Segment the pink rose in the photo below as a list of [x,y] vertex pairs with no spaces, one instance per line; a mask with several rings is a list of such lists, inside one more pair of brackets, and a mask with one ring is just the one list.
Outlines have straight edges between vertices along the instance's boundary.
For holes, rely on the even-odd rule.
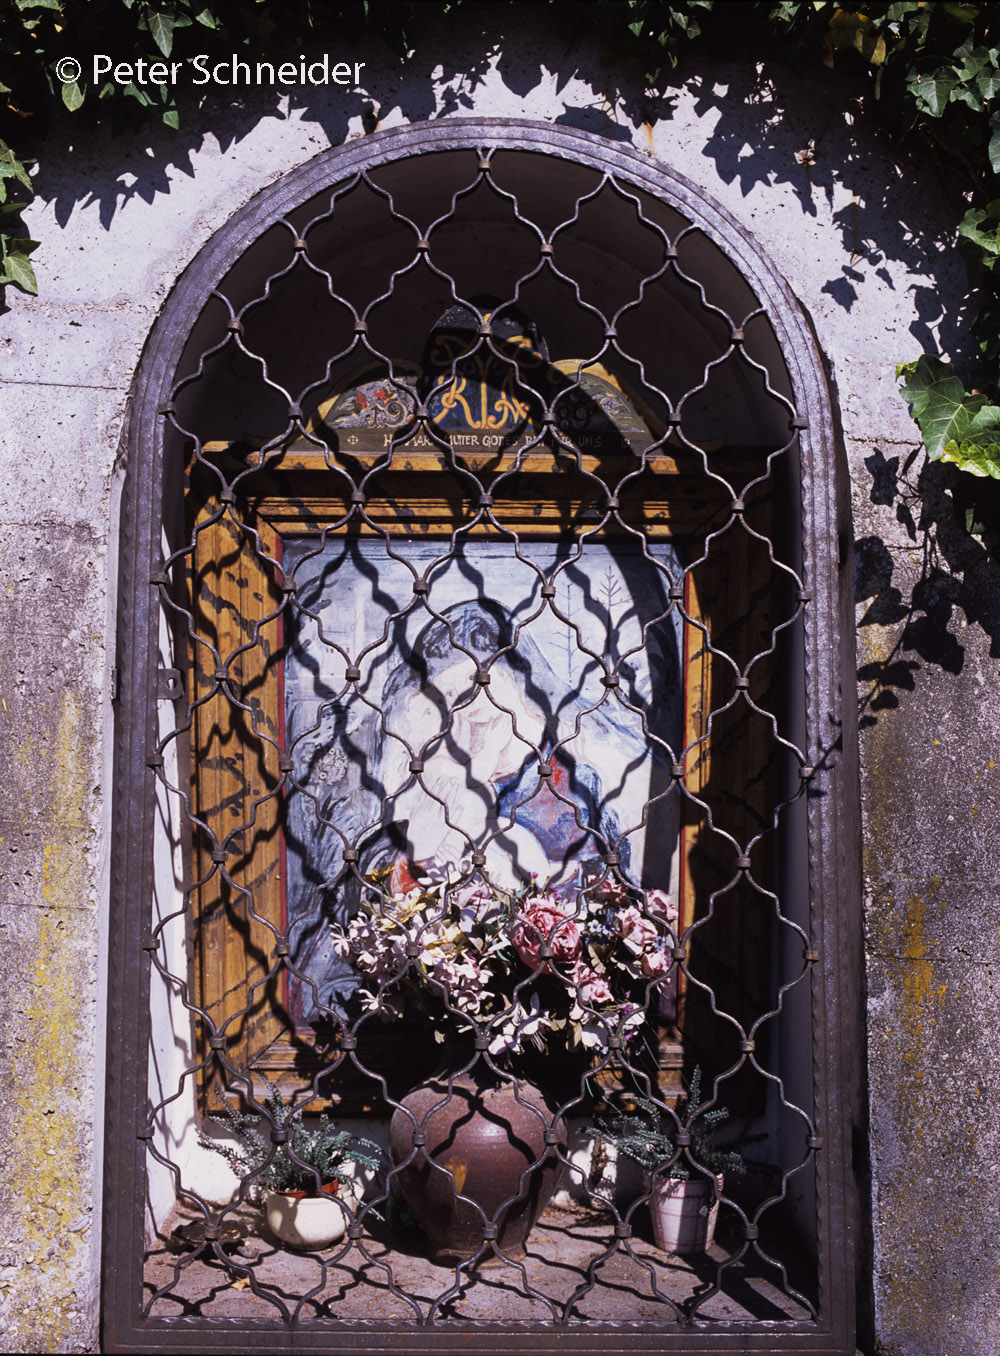
[[670,896],[665,891],[657,889],[646,892],[646,912],[650,918],[662,920],[668,923],[674,923],[678,918],[678,908]]
[[593,888],[593,897],[600,902],[620,906],[627,902],[628,894],[626,887],[616,878],[612,876],[602,881]]
[[[570,918],[550,899],[543,896],[536,896],[525,901],[523,912],[512,929],[511,940],[522,961],[531,968],[538,969],[542,944],[547,941],[554,961],[564,964],[572,964],[578,959],[581,946],[580,934],[575,922]],[[542,968],[543,972],[552,970],[547,960]]]
[[634,955],[639,956],[659,943],[661,937],[654,923],[645,917],[635,907],[631,906],[618,913],[615,919],[616,929],[628,948]]
[[640,968],[643,975],[649,979],[659,979],[669,971],[672,962],[664,950],[646,951],[641,957]]
[[614,994],[605,976],[581,962],[576,965],[572,978],[579,990],[578,1000],[590,1006],[608,1004],[614,1001]]

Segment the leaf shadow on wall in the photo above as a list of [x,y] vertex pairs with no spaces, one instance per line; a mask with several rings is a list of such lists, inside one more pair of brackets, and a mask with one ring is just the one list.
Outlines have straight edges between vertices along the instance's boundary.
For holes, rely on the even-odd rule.
[[[955,675],[963,670],[967,647],[955,633],[960,611],[969,625],[979,625],[990,639],[989,657],[1000,658],[1000,539],[996,529],[984,536],[972,535],[965,524],[982,516],[1000,525],[1000,485],[978,481],[952,467],[923,460],[922,450],[889,458],[878,448],[865,462],[872,479],[869,497],[871,504],[892,508],[911,545],[891,548],[879,535],[860,538],[855,543],[855,602],[866,607],[857,625],[898,628],[891,651],[857,670],[860,685],[859,726],[863,729],[876,723],[879,713],[899,707],[901,693],[915,691],[918,673],[930,666]],[[908,559],[904,570],[898,557],[904,552]],[[916,578],[909,562],[916,561]]]
[[[408,37],[413,46],[404,54],[392,50],[376,32],[338,28],[333,6],[328,14],[317,12],[313,38],[305,49],[296,37],[286,52],[276,37],[265,51],[241,47],[235,55],[253,69],[258,60],[277,66],[288,57],[297,65],[303,50],[307,61],[327,50],[331,62],[341,57],[364,63],[361,87],[255,84],[194,86],[189,62],[201,36],[192,28],[178,31],[175,55],[185,72],[176,87],[180,127],[171,131],[149,117],[131,130],[117,127],[108,113],[95,119],[96,100],[77,115],[60,114],[50,120],[35,182],[37,199],[48,203],[58,225],[65,226],[76,209],[97,206],[101,228],[108,232],[117,215],[135,198],[148,204],[174,191],[183,179],[195,180],[206,154],[221,162],[220,182],[239,176],[242,155],[252,170],[259,143],[244,152],[240,146],[266,121],[321,128],[314,150],[343,145],[361,128],[368,135],[381,127],[467,117],[481,110],[479,96],[494,67],[504,85],[524,106],[514,116],[537,117],[532,100],[538,92],[550,112],[553,90],[563,109],[554,121],[597,134],[610,141],[632,141],[632,125],[669,116],[676,93],[649,96],[632,64],[608,65],[592,48],[587,22],[581,17],[566,31],[541,9],[531,17],[532,41],[526,50],[522,19],[501,9],[468,6],[449,17],[429,6]],[[565,87],[575,83],[580,89],[568,97]]]
[[[832,221],[842,243],[842,252],[823,250],[821,235],[816,235],[816,294],[825,294],[849,316],[864,293],[905,288],[909,296],[899,307],[913,315],[908,331],[926,353],[947,353],[955,362],[975,364],[976,352],[969,320],[978,303],[968,289],[963,263],[954,248],[954,233],[964,208],[965,181],[939,160],[932,160],[915,139],[903,146],[882,136],[874,118],[864,116],[871,99],[870,82],[861,70],[827,69],[818,59],[798,72],[778,61],[740,69],[704,61],[703,55],[697,64],[704,69],[684,80],[700,117],[715,123],[702,151],[725,184],[737,186],[742,197],[783,186],[794,193],[804,218]],[[901,332],[898,362],[906,358],[907,344]],[[801,248],[810,248],[808,231],[801,236]],[[959,306],[941,299],[962,297]]]
[[[702,125],[677,167],[713,192],[713,179],[737,188],[744,199],[762,187],[793,192],[804,218],[832,221],[843,247],[817,259],[817,290],[849,314],[867,289],[895,289],[905,273],[917,277],[913,333],[924,349],[960,356],[970,333],[960,306],[941,311],[937,297],[963,291],[961,265],[950,245],[961,204],[945,169],[880,140],[876,128],[860,114],[870,82],[850,65],[827,71],[818,56],[799,71],[773,59],[760,68],[746,61],[739,34],[714,33],[711,51],[702,41],[680,49],[680,63],[654,95],[625,47],[601,44],[582,7],[532,7],[529,42],[521,6],[462,6],[447,15],[428,5],[408,33],[406,54],[392,50],[374,31],[346,31],[335,22],[335,6],[318,14],[306,58],[324,51],[364,62],[361,86],[192,86],[190,75],[177,86],[180,126],[176,132],[145,120],[136,133],[111,137],[110,117],[94,123],[92,106],[52,120],[35,187],[62,226],[77,208],[96,206],[103,231],[135,199],[147,203],[183,189],[210,158],[217,162],[219,183],[239,183],[260,153],[260,123],[295,124],[320,150],[384,126],[439,121],[494,108],[497,78],[513,101],[503,100],[503,113],[579,129],[628,145],[645,131],[653,147],[657,127],[672,120],[685,93]],[[298,37],[274,33],[264,49],[240,47],[239,58],[278,62],[301,51]],[[193,26],[178,31],[176,56],[187,62],[204,37]],[[938,194],[913,191],[917,177],[937,180]],[[698,155],[714,164],[707,174],[700,170]]]

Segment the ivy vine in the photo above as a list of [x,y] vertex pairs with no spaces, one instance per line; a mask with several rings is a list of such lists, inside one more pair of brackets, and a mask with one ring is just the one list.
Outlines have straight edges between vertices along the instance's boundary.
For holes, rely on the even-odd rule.
[[[654,118],[657,98],[683,79],[704,51],[749,63],[779,61],[807,70],[811,62],[851,76],[842,82],[845,105],[879,127],[883,135],[932,157],[953,187],[957,207],[964,210],[958,232],[978,304],[975,333],[980,356],[979,371],[963,374],[932,353],[898,368],[901,387],[931,459],[952,463],[975,477],[1000,479],[1000,4],[918,0],[852,5],[823,0],[680,0],[597,0],[586,7],[549,0],[547,9],[572,29],[591,23],[644,78]],[[33,295],[39,288],[30,255],[38,246],[26,229],[22,214],[32,198],[34,156],[56,118],[108,122],[113,132],[151,117],[177,129],[181,115],[173,86],[58,79],[59,60],[80,52],[105,52],[116,62],[157,61],[206,53],[210,60],[242,52],[280,60],[284,54],[377,33],[402,60],[422,43],[428,0],[354,0],[340,4],[314,0],[52,0],[0,0],[0,283]],[[473,11],[478,19],[529,22],[525,0],[437,0],[435,8],[458,27]]]

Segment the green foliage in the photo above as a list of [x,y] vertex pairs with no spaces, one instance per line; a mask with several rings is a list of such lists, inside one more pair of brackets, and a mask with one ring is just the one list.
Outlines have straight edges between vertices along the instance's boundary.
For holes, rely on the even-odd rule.
[[605,33],[622,38],[641,66],[647,85],[656,86],[663,76],[677,66],[681,51],[686,44],[702,34],[702,21],[714,9],[714,0],[689,0],[685,3],[664,4],[659,0],[629,0],[624,4],[617,0],[600,0],[592,8],[594,21]]
[[[27,166],[4,141],[0,141],[0,286],[11,283],[30,295],[37,294],[37,281],[28,256],[37,246],[39,242],[27,238],[22,216],[26,196],[31,194],[31,182]],[[17,196],[12,200],[8,197],[11,189]]]
[[1000,414],[997,377],[1000,360],[1000,107],[1000,6],[987,3],[925,3],[913,2],[854,6],[779,4],[771,14],[799,34],[820,20],[828,23],[826,65],[833,66],[847,55],[866,64],[871,78],[871,105],[883,126],[897,140],[908,138],[926,152],[952,181],[952,201],[971,203],[957,230],[980,305],[974,328],[985,368],[978,378],[983,390],[971,390],[949,364],[930,354],[898,368],[903,395],[919,428],[929,457],[953,465],[979,478],[1000,478]]
[[727,1172],[734,1176],[743,1176],[747,1169],[746,1161],[736,1148],[715,1145],[713,1138],[718,1129],[729,1117],[728,1109],[719,1107],[703,1112],[700,1107],[701,1071],[696,1067],[686,1096],[678,1101],[675,1113],[680,1124],[690,1135],[690,1145],[686,1151],[678,1150],[673,1123],[666,1129],[663,1109],[650,1099],[640,1096],[633,1098],[635,1110],[627,1113],[615,1112],[585,1128],[585,1133],[615,1146],[619,1153],[632,1159],[649,1172],[663,1171],[672,1179],[687,1180],[701,1168],[716,1174]]
[[0,285],[11,283],[30,295],[36,295],[38,290],[37,283],[33,268],[28,256],[40,243],[24,237],[0,235]]
[[[606,43],[617,44],[621,64],[643,74],[652,100],[647,117],[656,117],[656,99],[687,73],[673,71],[705,49],[751,64],[774,60],[841,73],[845,109],[879,124],[892,139],[932,158],[953,184],[952,199],[968,209],[958,230],[980,301],[976,334],[986,370],[983,395],[968,390],[957,374],[910,363],[902,370],[904,393],[925,436],[929,454],[983,477],[997,475],[992,421],[1000,352],[1000,6],[993,3],[927,3],[923,0],[842,4],[826,0],[598,0],[586,7],[549,0],[571,28],[592,22]],[[57,77],[60,59],[100,51],[118,62],[182,60],[203,52],[213,61],[234,53],[277,60],[366,33],[376,33],[401,60],[421,42],[431,8],[459,26],[473,0],[349,0],[345,3],[265,0],[0,0],[0,250],[0,282],[34,294],[38,288],[29,255],[36,247],[20,216],[32,197],[30,148],[56,118],[108,119],[114,132],[152,117],[175,130],[182,120],[173,85],[120,84],[106,76],[95,83],[87,67],[65,84]],[[487,11],[501,24],[507,15],[519,24],[525,7],[514,0],[476,6],[477,23]],[[939,439],[951,407],[954,436]]]
[[353,1163],[378,1171],[382,1165],[382,1151],[373,1141],[336,1129],[326,1114],[320,1115],[315,1129],[306,1129],[300,1110],[285,1101],[276,1087],[268,1084],[267,1102],[276,1129],[288,1131],[289,1137],[285,1143],[274,1145],[270,1121],[261,1129],[262,1117],[235,1110],[228,1104],[224,1115],[208,1118],[239,1141],[238,1147],[200,1135],[201,1146],[221,1155],[239,1177],[253,1177],[260,1186],[274,1191],[303,1191],[317,1195],[322,1186],[333,1181],[346,1182],[350,1178],[345,1169]]
[[976,476],[1000,479],[1000,407],[991,403],[984,394],[967,392],[950,364],[930,355],[925,355],[915,362],[899,365],[897,375],[903,378],[902,393],[921,432],[930,459],[953,463]]

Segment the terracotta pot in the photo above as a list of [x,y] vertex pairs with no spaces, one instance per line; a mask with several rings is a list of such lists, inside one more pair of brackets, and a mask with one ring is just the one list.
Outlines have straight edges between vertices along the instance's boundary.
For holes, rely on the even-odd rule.
[[723,1188],[723,1174],[715,1176],[715,1191],[703,1176],[687,1180],[665,1177],[657,1178],[653,1183],[649,1206],[655,1242],[664,1252],[686,1255],[705,1251],[712,1244],[719,1208],[719,1197]]
[[487,1251],[481,1261],[497,1260],[489,1238],[494,1229],[496,1249],[509,1257],[521,1257],[531,1228],[557,1188],[563,1166],[555,1151],[566,1152],[566,1127],[554,1118],[554,1109],[539,1090],[522,1079],[502,1081],[480,1061],[468,1072],[451,1076],[440,1069],[429,1081],[410,1092],[392,1117],[389,1133],[389,1155],[394,1167],[406,1162],[416,1146],[415,1156],[395,1179],[430,1243],[432,1255],[441,1262],[471,1258],[483,1248],[485,1227]]
[[340,1239],[346,1230],[349,1215],[335,1200],[338,1186],[337,1181],[324,1185],[322,1195],[313,1195],[300,1191],[283,1192],[271,1191],[266,1194],[264,1206],[268,1227],[278,1238],[292,1246],[305,1249],[326,1247]]

